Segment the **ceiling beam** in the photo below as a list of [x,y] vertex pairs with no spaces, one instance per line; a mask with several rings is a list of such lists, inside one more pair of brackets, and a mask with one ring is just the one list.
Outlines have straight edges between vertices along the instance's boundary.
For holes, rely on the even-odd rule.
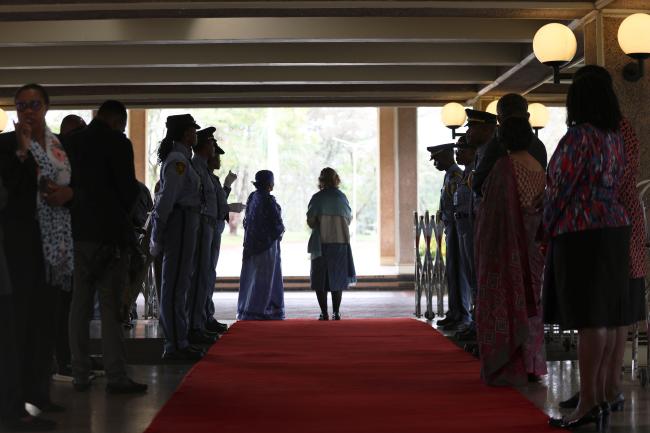
[[90,48],[85,46],[31,47],[0,47],[0,69],[17,69],[21,68],[44,69],[83,67],[87,68],[124,67],[151,67],[174,66],[178,67],[211,66],[304,66],[329,65],[333,66],[350,65],[401,65],[442,66],[446,65],[511,66],[519,62],[522,48],[517,44],[485,44],[373,43],[356,43],[280,44],[271,43],[267,44],[197,44],[175,45],[133,45],[125,46],[103,45]]
[[161,44],[207,42],[322,42],[326,41],[337,42],[372,41],[385,42],[438,42],[529,43],[537,29],[547,22],[543,20],[513,20],[469,18],[233,18],[86,20],[82,21],[66,20],[34,22],[4,22],[0,35],[0,46],[17,46],[71,44],[122,44],[145,43]]
[[45,85],[72,85],[85,86],[108,85],[149,85],[162,84],[173,85],[196,84],[246,84],[250,85],[273,84],[305,84],[309,83],[340,84],[384,83],[403,84],[409,83],[420,84],[462,84],[489,83],[496,77],[497,71],[495,67],[429,66],[379,66],[306,67],[217,67],[172,68],[164,67],[153,69],[126,68],[106,69],[89,69],[17,70],[0,70],[0,87],[16,88],[27,82],[36,82]]
[[259,1],[157,1],[123,1],[117,2],[95,1],[76,1],[38,2],[9,0],[0,5],[0,20],[11,21],[21,20],[74,19],[102,19],[136,17],[141,18],[191,18],[273,16],[278,17],[300,16],[325,17],[345,16],[352,17],[370,16],[459,17],[551,19],[571,20],[581,17],[594,8],[593,3],[588,1],[403,1]]

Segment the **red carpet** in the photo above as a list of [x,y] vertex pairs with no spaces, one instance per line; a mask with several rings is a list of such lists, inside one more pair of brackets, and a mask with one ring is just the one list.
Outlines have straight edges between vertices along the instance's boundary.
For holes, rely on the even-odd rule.
[[558,431],[547,426],[547,417],[514,389],[487,387],[479,381],[479,363],[425,323],[409,319],[371,319],[322,322],[314,320],[294,320],[267,322],[238,322],[231,329],[190,372],[178,389],[147,429],[147,433],[230,433],[234,432],[249,433],[414,433],[418,432],[465,433],[529,433]]

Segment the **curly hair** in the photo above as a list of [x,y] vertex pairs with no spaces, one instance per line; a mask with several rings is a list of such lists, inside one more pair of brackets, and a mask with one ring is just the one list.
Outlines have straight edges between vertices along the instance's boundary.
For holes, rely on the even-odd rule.
[[337,172],[333,169],[329,167],[325,167],[327,168],[322,169],[318,178],[319,184],[319,189],[332,188],[338,188],[341,182],[340,178]]

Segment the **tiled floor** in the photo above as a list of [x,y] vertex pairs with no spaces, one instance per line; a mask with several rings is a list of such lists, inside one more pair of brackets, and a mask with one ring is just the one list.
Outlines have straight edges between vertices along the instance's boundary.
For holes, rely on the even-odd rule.
[[[61,432],[78,433],[139,433],[143,431],[156,413],[171,395],[190,367],[185,366],[163,365],[147,366],[131,366],[133,378],[150,384],[149,393],[141,396],[120,396],[108,395],[104,392],[105,378],[97,379],[89,393],[76,393],[68,383],[53,383],[53,399],[68,407],[66,413],[51,417],[59,422]],[[413,312],[414,298],[411,292],[358,292],[350,291],[344,295],[342,310],[343,318],[385,317],[411,317]],[[557,402],[568,397],[576,390],[578,383],[578,373],[576,363],[572,361],[549,362],[549,375],[540,383],[521,388],[521,392],[541,409],[553,415],[557,414]],[[626,377],[624,390],[627,401],[625,411],[612,415],[610,433],[633,433],[650,432],[650,389],[644,389]],[[288,292],[285,299],[288,318],[305,317],[317,317],[318,309],[314,294],[309,292]],[[216,293],[217,318],[229,322],[234,321],[237,293]],[[444,391],[437,390],[431,394],[444,399]]]

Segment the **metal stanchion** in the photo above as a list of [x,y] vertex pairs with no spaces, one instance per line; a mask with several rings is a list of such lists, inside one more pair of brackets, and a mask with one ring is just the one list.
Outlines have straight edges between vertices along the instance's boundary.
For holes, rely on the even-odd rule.
[[434,265],[434,277],[437,300],[437,316],[444,316],[444,296],[448,291],[445,262],[442,252],[442,239],[444,232],[444,224],[441,218],[437,217],[432,219],[436,244],[436,251]]
[[421,227],[420,220],[418,216],[418,211],[414,212],[415,256],[415,276],[414,280],[415,290],[415,311],[414,315],[419,318],[421,317],[421,305],[422,283],[422,276],[423,272],[422,259],[420,251]]
[[425,250],[423,271],[425,278],[425,283],[424,287],[427,303],[427,309],[424,315],[426,319],[431,320],[436,316],[433,311],[434,267],[433,257],[431,253],[431,242],[433,235],[433,225],[428,211],[426,210],[424,220],[424,227],[423,229],[425,241]]

